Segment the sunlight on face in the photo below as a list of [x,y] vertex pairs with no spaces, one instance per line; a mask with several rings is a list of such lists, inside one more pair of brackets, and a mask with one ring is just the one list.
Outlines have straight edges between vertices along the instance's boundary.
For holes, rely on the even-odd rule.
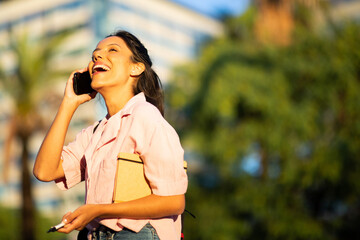
[[99,42],[92,55],[92,60],[89,64],[89,71],[92,78],[92,87],[96,90],[101,93],[104,89],[124,87],[129,85],[128,83],[130,79],[131,70],[135,64],[131,60],[132,53],[125,43],[120,37],[113,36],[104,39]]

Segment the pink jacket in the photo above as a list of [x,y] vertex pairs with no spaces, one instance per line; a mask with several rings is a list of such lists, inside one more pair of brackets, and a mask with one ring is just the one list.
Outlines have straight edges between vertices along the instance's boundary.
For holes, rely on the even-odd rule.
[[[186,173],[183,167],[184,154],[177,133],[161,115],[156,107],[147,102],[142,92],[135,96],[116,114],[109,118],[103,118],[94,133],[94,128],[98,123],[83,130],[77,135],[75,141],[64,147],[62,155],[65,178],[57,181],[57,186],[64,190],[69,189],[81,181],[85,181],[86,189],[86,204],[107,204],[112,203],[117,158],[118,152],[138,153],[144,161],[144,171],[153,193],[162,196],[177,195],[186,193],[188,181]],[[122,218],[96,219],[86,227],[90,230],[94,228],[100,223],[116,231],[120,231],[124,227],[137,232],[141,230],[148,222],[156,229],[160,239],[180,239],[181,229],[181,221],[180,216],[170,216],[158,219],[144,219],[138,220]]]

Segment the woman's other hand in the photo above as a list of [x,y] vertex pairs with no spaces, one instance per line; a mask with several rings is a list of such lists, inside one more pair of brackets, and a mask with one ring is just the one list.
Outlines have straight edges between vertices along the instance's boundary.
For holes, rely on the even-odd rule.
[[79,231],[85,228],[87,224],[97,217],[97,209],[98,205],[92,204],[87,204],[80,207],[73,212],[69,212],[64,215],[62,219],[63,222],[66,223],[64,227],[59,229],[58,232],[65,233],[69,233],[73,231],[73,230],[77,230]]

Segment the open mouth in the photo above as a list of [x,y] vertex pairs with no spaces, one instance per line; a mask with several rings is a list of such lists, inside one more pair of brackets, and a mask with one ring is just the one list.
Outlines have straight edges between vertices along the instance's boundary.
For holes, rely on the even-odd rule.
[[105,72],[110,70],[110,68],[108,66],[104,65],[94,65],[92,69],[93,73],[93,74],[99,72]]

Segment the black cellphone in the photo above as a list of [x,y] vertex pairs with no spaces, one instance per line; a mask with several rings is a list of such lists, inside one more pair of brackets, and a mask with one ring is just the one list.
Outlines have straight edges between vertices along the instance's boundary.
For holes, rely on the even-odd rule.
[[74,73],[73,82],[73,87],[75,94],[79,95],[83,94],[87,94],[91,93],[96,90],[91,88],[91,81],[92,81],[90,76],[89,71],[87,71],[82,73],[78,72]]

